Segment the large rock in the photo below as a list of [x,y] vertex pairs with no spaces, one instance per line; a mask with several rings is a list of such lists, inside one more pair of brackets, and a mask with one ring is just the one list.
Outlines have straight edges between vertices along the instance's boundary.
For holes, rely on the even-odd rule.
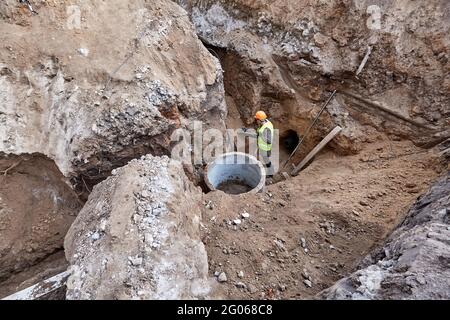
[[200,206],[202,193],[187,178],[182,172],[181,164],[166,157],[143,156],[140,160],[134,160],[124,167],[116,170],[115,174],[95,187],[87,202],[69,231],[65,241],[66,256],[70,263],[71,275],[67,284],[67,299],[186,299],[207,298],[211,293],[211,286],[208,280],[208,265],[205,247],[200,239],[199,227],[201,216]]
[[[177,0],[189,11],[199,36],[221,56],[225,73],[225,90],[234,100],[243,118],[250,123],[256,109],[264,108],[275,121],[276,126],[282,130],[293,129],[302,134],[332,89],[350,90],[370,99],[379,101],[397,113],[430,126],[435,125],[442,128],[448,125],[450,98],[450,79],[447,71],[450,61],[450,20],[448,16],[450,4],[447,0],[419,1],[402,0],[398,1],[334,0],[330,1],[292,0],[284,1],[224,0]],[[376,140],[381,132],[418,140],[417,132],[420,128],[393,117],[370,106],[339,94],[321,118],[307,143],[310,149],[337,124],[344,129],[332,143],[336,150],[343,152],[355,152],[362,148],[364,142]],[[367,51],[369,45],[373,50],[360,76],[355,74]],[[431,137],[420,133],[420,139]]]
[[397,230],[393,232],[381,250],[377,251],[367,258],[362,268],[349,276],[339,281],[335,285],[319,294],[319,298],[332,299],[450,299],[450,172],[432,186],[428,193],[419,198],[409,212],[405,220]]
[[218,129],[224,129],[225,106],[223,96],[222,70],[217,59],[212,56],[197,37],[185,11],[174,2],[161,0],[143,2],[115,0],[105,2],[88,0],[79,5],[64,2],[57,5],[46,2],[33,3],[38,15],[31,14],[25,5],[9,0],[0,5],[0,43],[0,152],[16,154],[39,152],[54,160],[64,176],[73,178],[72,183],[81,189],[89,188],[109,175],[112,169],[123,165],[133,158],[149,153],[157,155],[170,154],[171,146],[170,141],[171,133],[178,128],[190,128],[192,120],[199,120]]

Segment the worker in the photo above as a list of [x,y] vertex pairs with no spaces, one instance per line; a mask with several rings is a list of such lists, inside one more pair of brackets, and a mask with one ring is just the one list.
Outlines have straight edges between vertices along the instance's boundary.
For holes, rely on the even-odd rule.
[[[266,167],[266,168],[270,168],[272,166],[271,159],[272,143],[273,145],[274,128],[272,123],[268,119],[267,114],[263,111],[257,111],[255,115],[255,119],[258,127],[256,136],[255,135],[247,134],[246,135],[255,137],[257,138],[258,151],[260,156],[260,158]],[[245,133],[247,130],[246,128],[241,128]]]

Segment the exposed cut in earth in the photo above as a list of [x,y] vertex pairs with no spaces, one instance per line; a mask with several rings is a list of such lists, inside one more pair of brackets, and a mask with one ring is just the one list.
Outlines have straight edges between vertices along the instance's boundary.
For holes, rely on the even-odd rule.
[[76,194],[69,186],[66,180],[52,160],[40,154],[31,154],[18,156],[10,155],[1,157],[0,162],[0,235],[1,239],[0,248],[0,280],[4,280],[19,272],[26,270],[54,254],[63,251],[63,239],[83,204]]
[[[256,299],[450,299],[450,197],[449,193],[450,133],[450,4],[447,0],[415,1],[338,1],[163,0],[147,1],[85,1],[75,6],[80,12],[68,17],[72,2],[2,0],[0,4],[0,240],[0,298],[15,299]],[[255,157],[250,136],[241,151],[235,141],[226,141],[231,130],[260,128],[254,115],[263,110],[275,128],[271,153],[278,172],[271,172]],[[227,144],[209,159],[204,151],[223,140]],[[216,163],[221,157],[246,158],[245,164]],[[208,142],[207,132],[219,133]]]

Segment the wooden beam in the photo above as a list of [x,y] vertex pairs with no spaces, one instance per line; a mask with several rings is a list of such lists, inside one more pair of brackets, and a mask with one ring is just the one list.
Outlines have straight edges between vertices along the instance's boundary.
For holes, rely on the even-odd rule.
[[297,175],[300,170],[319,152],[342,130],[342,128],[338,126],[337,126],[306,156],[300,163],[298,166],[296,166],[292,172],[293,176]]
[[40,282],[32,286],[20,291],[13,294],[0,300],[35,300],[40,298],[62,287],[66,284],[67,279],[71,273],[69,271],[65,271],[50,278]]
[[372,101],[354,93],[348,91],[342,90],[338,92],[345,95],[346,95],[364,103],[369,106],[375,107],[376,108],[397,118],[416,126],[425,129],[432,131],[436,131],[438,129],[430,127],[425,124],[420,123],[392,110],[389,108],[383,105],[378,102]]
[[319,112],[316,116],[314,120],[311,124],[307,129],[305,133],[302,137],[294,150],[290,155],[284,164],[281,168],[282,171],[287,165],[302,144],[304,140],[308,135],[310,131],[314,126],[325,109],[331,101],[337,92],[337,90],[334,90],[329,97],[325,103],[321,108]]

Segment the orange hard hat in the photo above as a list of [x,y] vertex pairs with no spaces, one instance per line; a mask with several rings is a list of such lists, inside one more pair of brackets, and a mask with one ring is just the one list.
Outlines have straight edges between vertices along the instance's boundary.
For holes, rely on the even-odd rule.
[[263,120],[267,119],[267,116],[265,112],[263,111],[257,111],[255,117],[255,119],[259,120]]

